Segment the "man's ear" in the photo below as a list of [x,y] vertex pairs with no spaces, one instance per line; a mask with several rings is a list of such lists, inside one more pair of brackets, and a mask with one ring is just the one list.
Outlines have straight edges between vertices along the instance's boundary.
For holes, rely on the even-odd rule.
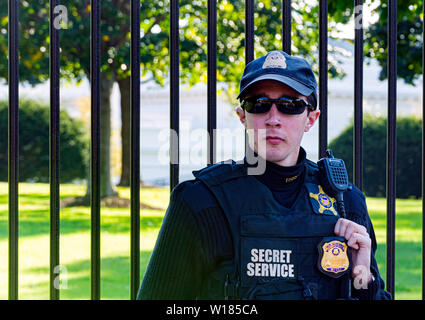
[[245,111],[239,106],[235,108],[235,110],[240,120],[240,121],[244,126],[246,129],[246,118]]
[[304,132],[308,132],[313,125],[314,125],[318,118],[320,114],[320,110],[313,110],[308,113],[307,118],[306,126],[305,127]]

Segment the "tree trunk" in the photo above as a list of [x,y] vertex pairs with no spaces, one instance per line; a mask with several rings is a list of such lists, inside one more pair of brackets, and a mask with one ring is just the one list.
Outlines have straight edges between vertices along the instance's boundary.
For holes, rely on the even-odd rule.
[[[100,197],[102,198],[117,195],[117,191],[111,182],[111,158],[110,154],[111,122],[111,104],[110,99],[114,82],[114,78],[108,79],[105,74],[101,74],[100,77]],[[86,195],[87,198],[90,194],[90,175],[89,173],[88,185]]]
[[121,178],[119,184],[121,186],[130,186],[130,131],[131,125],[130,120],[131,97],[130,93],[131,87],[130,77],[117,81],[119,86],[121,98],[121,124],[122,122],[121,131],[121,143],[122,147],[121,154]]

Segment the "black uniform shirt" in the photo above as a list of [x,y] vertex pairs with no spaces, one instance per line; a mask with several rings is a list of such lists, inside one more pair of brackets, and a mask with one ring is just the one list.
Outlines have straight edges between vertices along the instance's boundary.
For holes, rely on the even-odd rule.
[[[189,180],[181,183],[174,188],[170,198],[170,202],[138,294],[138,299],[195,299],[200,291],[203,279],[222,262],[233,258],[233,245],[231,233],[224,212],[214,200],[200,210],[193,204],[204,199],[191,198],[194,188],[207,188],[198,180]],[[290,207],[301,189],[303,182],[305,151],[301,148],[296,166],[290,167],[282,167],[268,162],[266,173],[256,178],[270,188],[274,196],[282,205]],[[371,268],[376,280],[368,289],[352,290],[352,296],[361,299],[387,299],[391,297],[384,289],[384,283],[379,274],[377,264],[374,256],[377,246],[372,224],[368,215],[363,194],[354,187],[355,191],[347,192],[345,196],[346,206],[362,206],[356,211],[364,213],[351,219],[366,227],[372,240],[372,251]]]
[[[268,161],[266,161],[266,167],[265,172],[261,175],[254,175],[254,177],[267,186],[271,190],[274,197],[280,204],[288,208],[290,208],[294,202],[303,184],[305,167],[306,153],[305,151],[301,146],[297,162],[294,166],[284,167]],[[249,166],[245,158],[244,165]]]

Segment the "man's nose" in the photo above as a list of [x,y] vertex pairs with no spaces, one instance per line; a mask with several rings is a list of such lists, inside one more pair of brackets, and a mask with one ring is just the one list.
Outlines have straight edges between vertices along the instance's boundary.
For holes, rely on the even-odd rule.
[[273,126],[281,126],[282,124],[281,116],[282,114],[278,110],[275,103],[274,102],[271,108],[267,114],[266,123],[266,125]]

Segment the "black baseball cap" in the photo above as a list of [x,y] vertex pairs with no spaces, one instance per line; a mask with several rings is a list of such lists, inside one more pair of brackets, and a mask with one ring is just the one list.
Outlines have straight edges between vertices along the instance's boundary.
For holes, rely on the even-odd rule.
[[275,80],[288,86],[303,95],[308,97],[313,106],[317,108],[317,82],[310,65],[305,59],[298,57],[292,56],[282,51],[275,50],[268,53],[264,56],[256,59],[252,61],[245,66],[244,72],[240,82],[240,91],[237,98],[240,99],[251,85],[262,80]]

